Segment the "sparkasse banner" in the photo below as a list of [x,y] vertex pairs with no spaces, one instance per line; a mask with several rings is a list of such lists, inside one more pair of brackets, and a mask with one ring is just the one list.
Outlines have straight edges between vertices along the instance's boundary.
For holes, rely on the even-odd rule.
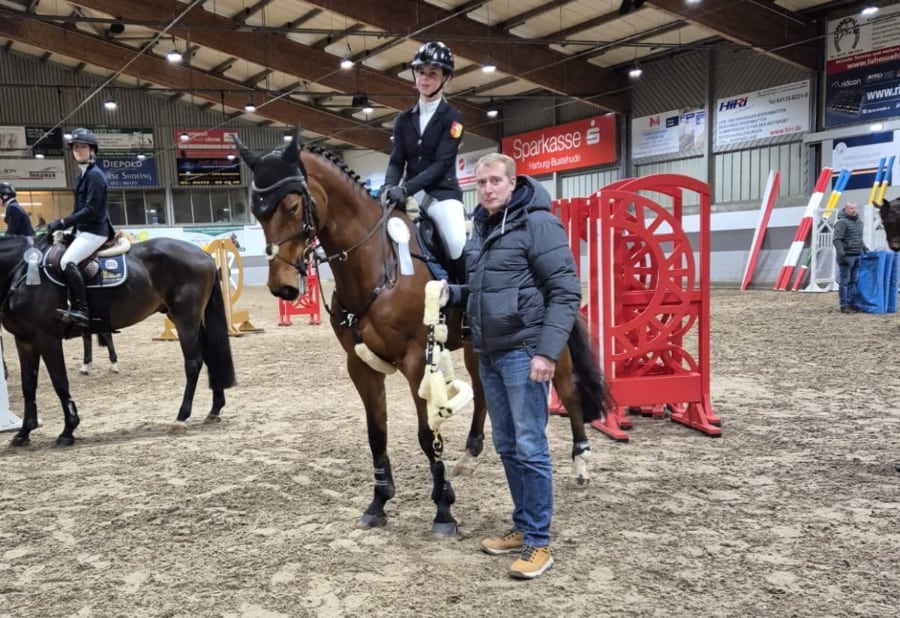
[[810,80],[805,80],[774,87],[759,91],[718,99],[716,103],[715,132],[714,142],[716,151],[743,146],[748,142],[803,133],[809,131],[810,121]]
[[616,118],[613,113],[502,138],[501,143],[501,151],[516,160],[518,174],[539,175],[613,163],[617,161],[617,145]]

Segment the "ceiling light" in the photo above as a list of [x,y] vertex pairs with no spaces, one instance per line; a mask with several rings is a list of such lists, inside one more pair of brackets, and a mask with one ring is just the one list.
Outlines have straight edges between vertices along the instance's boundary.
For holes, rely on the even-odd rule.
[[40,152],[36,152],[34,155],[35,159],[44,159],[45,157],[45,155],[44,154]]
[[637,79],[641,77],[643,72],[642,68],[638,64],[634,64],[628,71],[628,76],[632,79]]
[[347,70],[352,68],[354,65],[354,61],[349,58],[345,57],[341,59],[340,64],[341,69]]
[[170,63],[176,64],[182,62],[183,56],[181,52],[176,48],[171,49],[166,55],[166,60]]
[[878,12],[879,8],[875,6],[868,6],[864,8],[863,8],[861,12],[861,15],[865,16],[869,16],[873,15]]
[[252,113],[256,111],[258,109],[255,105],[252,100],[248,100],[248,101],[244,106],[244,111],[248,113]]
[[869,128],[870,132],[878,132],[883,130],[884,126],[884,124],[880,122],[876,122],[876,123],[871,124]]
[[355,108],[360,108],[364,114],[371,114],[374,110],[369,101],[367,95],[363,94],[355,95],[352,100],[351,106]]
[[187,142],[190,138],[189,134],[186,132],[182,132],[179,136],[179,140],[183,142]]
[[286,134],[283,136],[283,140],[285,143],[289,143],[293,141],[293,136],[290,134]]
[[230,161],[232,161],[236,158],[234,154],[233,153],[229,153],[226,158]]
[[687,3],[690,4],[697,4],[702,0],[687,0]]
[[71,141],[72,137],[72,134],[69,132],[63,134],[63,137],[66,142]]
[[111,98],[109,98],[104,101],[103,105],[105,109],[109,111],[113,111],[117,109],[117,104],[115,100]]
[[493,97],[490,101],[489,106],[486,112],[487,117],[492,119],[497,117],[499,115],[499,111],[496,106],[494,102]]
[[137,160],[138,160],[142,161],[146,159],[146,155],[145,155],[141,153],[136,156]]
[[496,71],[497,69],[496,65],[493,62],[489,61],[482,66],[482,72],[487,73],[492,73]]

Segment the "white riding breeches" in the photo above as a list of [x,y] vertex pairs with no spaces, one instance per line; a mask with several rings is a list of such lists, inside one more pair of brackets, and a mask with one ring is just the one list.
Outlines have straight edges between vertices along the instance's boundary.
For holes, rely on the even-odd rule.
[[432,201],[427,207],[427,214],[435,222],[442,237],[450,259],[455,260],[461,256],[467,240],[466,222],[464,205],[461,201],[453,199],[438,201]]
[[60,260],[60,269],[64,271],[69,262],[73,262],[77,265],[95,252],[107,240],[106,236],[83,232],[78,232]]

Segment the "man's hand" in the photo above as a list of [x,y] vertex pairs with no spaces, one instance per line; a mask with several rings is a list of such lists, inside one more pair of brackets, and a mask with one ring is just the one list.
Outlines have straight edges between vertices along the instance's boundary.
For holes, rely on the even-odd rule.
[[839,265],[844,267],[848,266],[848,259],[845,257],[841,257],[839,260]]
[[530,374],[530,380],[537,382],[544,382],[549,381],[554,377],[556,362],[546,357],[540,355],[536,355],[531,359]]

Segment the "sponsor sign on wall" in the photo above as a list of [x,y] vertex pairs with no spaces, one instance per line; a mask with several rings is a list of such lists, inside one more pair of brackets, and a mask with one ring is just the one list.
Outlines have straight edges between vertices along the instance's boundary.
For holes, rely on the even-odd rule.
[[115,189],[153,188],[159,186],[157,170],[157,161],[155,157],[140,159],[135,155],[119,154],[108,155],[101,152],[97,163],[105,173],[109,187]]
[[48,156],[60,156],[64,155],[63,144],[63,134],[61,128],[50,129],[50,127],[18,126],[0,126],[0,152],[8,156],[30,157],[38,153]]
[[[176,129],[175,138],[177,145],[177,170],[178,184],[184,186],[232,186],[241,184],[238,151],[232,136],[237,134],[237,130],[215,129],[202,130]],[[185,134],[188,139],[181,139]]]
[[486,154],[497,152],[496,148],[489,148],[462,154],[457,157],[456,171],[457,179],[461,186],[474,184],[475,180],[475,167],[479,159]]
[[609,114],[502,138],[501,151],[516,160],[518,173],[533,175],[540,175],[613,163],[617,161],[617,147],[616,118],[614,114]]
[[139,151],[151,152],[154,148],[154,137],[152,129],[146,128],[93,128],[98,142],[99,153]]
[[805,80],[758,91],[719,99],[716,104],[715,135],[715,150],[719,151],[754,141],[803,133],[809,131],[810,103],[810,80]]
[[49,159],[40,160],[36,159],[0,159],[0,182],[4,181],[12,184],[18,189],[54,189],[67,187],[64,163],[62,159],[53,160]]
[[[831,168],[836,172],[843,168],[848,169],[853,173],[846,189],[868,189],[873,185],[876,175],[879,162],[882,158],[887,158],[900,152],[900,132],[890,131],[832,140],[832,159]],[[900,160],[895,159],[891,175],[891,183],[894,187],[900,183]]]
[[702,109],[687,109],[685,110],[676,110],[633,119],[631,128],[632,144],[632,155],[634,159],[665,155],[685,155],[704,148],[706,139],[706,112]]
[[900,115],[900,5],[882,7],[875,15],[867,17],[857,14],[828,22],[825,81],[825,125],[830,127],[859,122],[872,121]]

